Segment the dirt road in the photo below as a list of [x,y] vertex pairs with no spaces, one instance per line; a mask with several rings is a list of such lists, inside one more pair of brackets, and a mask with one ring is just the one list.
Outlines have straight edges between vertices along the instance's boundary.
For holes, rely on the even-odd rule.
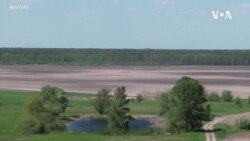
[[230,124],[234,124],[238,121],[243,118],[245,118],[249,119],[250,115],[249,111],[248,113],[243,113],[234,115],[230,115],[221,117],[217,117],[215,118],[211,121],[204,125],[203,128],[206,132],[205,134],[206,138],[206,141],[216,141],[215,130],[213,127],[215,125],[219,123]]

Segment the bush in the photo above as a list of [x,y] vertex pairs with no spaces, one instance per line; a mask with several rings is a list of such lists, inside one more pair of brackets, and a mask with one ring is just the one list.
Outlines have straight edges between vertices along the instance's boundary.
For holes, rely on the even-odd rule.
[[31,96],[26,103],[25,107],[25,111],[26,110],[28,114],[33,114],[31,115],[38,114],[45,111],[44,104],[44,103],[41,96],[39,95],[33,95],[35,96]]
[[44,127],[39,121],[38,119],[33,116],[30,116],[26,118],[22,121],[22,125],[21,125],[23,130],[24,130],[25,133],[34,134],[38,134],[43,133],[45,132]]
[[250,130],[250,121],[245,119],[241,119],[238,123],[239,129],[246,130]]
[[54,130],[55,132],[55,130],[59,131],[63,131],[65,129],[65,125],[63,121],[59,118],[55,118],[55,120],[54,118],[50,124],[49,123],[49,128],[50,130]]
[[250,95],[248,98],[248,104],[250,104]]
[[130,102],[133,103],[135,103],[136,102],[135,98],[130,98]]
[[233,97],[232,92],[228,90],[224,90],[222,94],[221,99],[226,102],[232,102],[233,101]]
[[210,101],[220,101],[220,97],[218,93],[216,92],[211,92],[211,93],[207,95],[207,100]]
[[65,112],[66,108],[68,105],[68,100],[65,96],[65,92],[61,89],[56,87],[46,86],[44,87],[43,87],[41,92],[40,95],[35,95],[28,99],[26,103],[25,108],[26,111],[29,116],[22,123],[22,127],[24,131],[24,132],[32,134],[47,133],[48,133],[52,130],[64,130],[64,122],[61,120],[60,115],[61,113]]
[[242,105],[241,101],[239,97],[236,97],[234,101],[237,106],[242,107]]
[[136,101],[139,102],[143,101],[144,98],[143,98],[142,94],[138,94],[136,97]]

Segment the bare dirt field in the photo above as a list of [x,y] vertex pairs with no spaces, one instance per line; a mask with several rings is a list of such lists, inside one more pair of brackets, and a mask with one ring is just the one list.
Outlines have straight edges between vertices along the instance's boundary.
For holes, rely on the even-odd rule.
[[205,87],[209,91],[215,91],[222,92],[224,89],[231,90],[234,94],[243,98],[250,96],[250,67],[236,66],[179,66],[159,67],[155,66],[151,67],[135,66],[87,66],[83,67],[73,66],[58,66],[36,65],[16,66],[0,66],[0,89],[39,90],[42,86],[47,84],[54,85],[64,88],[66,91],[83,92],[95,93],[99,89],[105,87],[113,89],[118,86],[124,85],[127,89],[127,93],[131,96],[144,92],[144,94],[157,94],[161,91],[169,89],[175,84],[177,80],[183,76],[189,76],[198,79]]

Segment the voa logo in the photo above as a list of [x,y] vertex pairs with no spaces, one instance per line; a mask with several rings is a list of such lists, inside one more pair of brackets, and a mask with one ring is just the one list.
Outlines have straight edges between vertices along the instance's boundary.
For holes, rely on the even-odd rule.
[[212,13],[213,19],[217,20],[220,19],[231,20],[232,19],[232,15],[230,11],[228,10],[222,11],[216,10],[212,10]]

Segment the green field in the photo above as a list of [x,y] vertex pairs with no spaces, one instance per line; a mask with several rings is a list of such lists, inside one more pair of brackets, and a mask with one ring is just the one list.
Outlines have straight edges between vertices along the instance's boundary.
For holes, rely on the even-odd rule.
[[[46,141],[50,140],[57,141],[66,141],[70,140],[79,141],[85,140],[92,141],[97,141],[101,140],[114,141],[118,140],[123,141],[138,141],[152,141],[157,140],[161,141],[165,140],[170,141],[194,141],[205,140],[204,132],[196,132],[181,134],[169,134],[167,133],[147,135],[137,135],[133,134],[117,136],[111,136],[98,134],[82,133],[78,133],[56,132],[48,134],[42,135],[30,135],[24,134],[20,128],[20,122],[24,115],[24,105],[26,100],[32,95],[38,93],[36,92],[10,91],[0,90],[0,102],[3,104],[0,107],[0,141],[13,141],[11,140],[27,141],[31,140],[38,141]],[[91,100],[92,96],[87,94],[83,94],[69,93],[67,95],[70,101],[69,106],[63,116],[73,116],[94,114],[93,115],[97,114],[93,108]],[[250,111],[250,107],[245,100],[243,102],[243,106],[244,107],[240,108],[233,103],[219,102],[210,102],[213,115],[220,116]],[[130,103],[131,111],[133,115],[157,115],[159,106],[157,100],[148,100],[138,103]]]

